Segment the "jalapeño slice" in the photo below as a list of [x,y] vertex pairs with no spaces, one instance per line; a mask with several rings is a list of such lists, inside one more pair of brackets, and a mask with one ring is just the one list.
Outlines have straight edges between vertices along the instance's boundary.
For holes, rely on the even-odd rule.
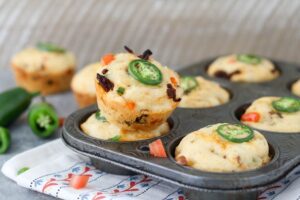
[[180,85],[182,89],[183,89],[185,94],[189,93],[190,92],[198,86],[198,83],[195,77],[189,76],[184,76],[180,78]]
[[261,57],[255,55],[249,54],[241,54],[237,56],[237,60],[241,62],[243,62],[249,64],[255,65],[261,63],[262,59]]
[[162,74],[158,67],[151,63],[145,60],[137,59],[139,60],[134,60],[129,63],[129,74],[134,78],[140,82],[147,85],[157,85],[161,83],[162,81]]
[[39,49],[43,51],[53,52],[58,53],[64,53],[65,51],[65,49],[58,46],[54,44],[50,43],[44,43],[40,42],[35,46]]
[[254,133],[252,129],[245,125],[233,124],[223,124],[219,126],[218,125],[217,132],[218,134],[225,139],[232,142],[237,143],[241,143],[250,141],[254,136]]
[[30,127],[34,133],[38,136],[42,138],[46,138],[49,137],[54,134],[54,133],[59,126],[59,119],[57,114],[54,108],[50,104],[43,102],[35,105],[30,108],[28,115],[28,122]]
[[281,112],[285,112],[290,113],[300,111],[300,100],[295,98],[289,97],[283,97],[278,100],[273,101],[272,104],[273,108],[278,111]]

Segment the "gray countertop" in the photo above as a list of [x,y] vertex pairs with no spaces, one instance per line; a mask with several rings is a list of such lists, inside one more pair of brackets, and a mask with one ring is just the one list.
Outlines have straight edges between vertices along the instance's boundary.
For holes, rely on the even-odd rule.
[[[41,139],[35,136],[31,131],[27,124],[26,119],[26,112],[16,122],[9,127],[11,134],[11,146],[9,150],[6,154],[0,156],[0,167],[6,161],[15,155],[24,151],[42,144],[59,137],[58,133],[53,137],[49,139]],[[19,186],[14,182],[7,178],[0,172],[0,200],[5,199],[19,200],[24,199],[36,200],[53,199],[52,197],[23,188]],[[58,109],[59,115],[65,117],[73,111],[77,109],[77,106],[71,93],[72,92],[67,92],[47,97],[47,101],[51,103]],[[10,71],[6,71],[2,70],[0,74],[0,93],[5,89],[15,86]]]

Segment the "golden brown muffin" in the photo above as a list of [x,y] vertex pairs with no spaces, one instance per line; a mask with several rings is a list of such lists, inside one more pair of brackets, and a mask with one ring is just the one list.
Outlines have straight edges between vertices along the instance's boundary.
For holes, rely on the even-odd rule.
[[121,129],[117,126],[108,122],[105,118],[101,117],[97,119],[97,114],[93,113],[84,123],[81,124],[81,128],[86,134],[95,138],[104,140],[123,141],[134,141],[143,140],[156,137],[167,134],[169,132],[170,128],[168,123],[166,122],[161,125],[155,129],[150,131],[137,130],[133,131],[126,131]]
[[[116,125],[125,130],[152,130],[156,128],[166,121],[178,104],[182,95],[182,90],[179,86],[179,77],[177,73],[168,68],[163,66],[152,58],[150,58],[146,61],[131,53],[122,53],[114,55],[112,61],[107,64],[103,63],[97,72],[96,87],[97,102],[99,107],[109,122]],[[161,78],[159,83],[154,85],[145,84],[135,78],[130,72],[129,64],[138,60],[138,62],[147,63],[144,65],[154,65],[161,72]],[[144,69],[148,73],[152,73],[154,69],[145,69],[143,64],[141,63],[134,67]]]
[[[287,133],[300,133],[300,99],[298,99],[287,97],[282,98],[280,97],[273,97],[269,96],[267,97],[262,97],[257,99],[250,105],[242,116],[241,121],[245,124],[254,128],[270,131],[276,132]],[[274,102],[279,102],[279,106],[281,106],[283,110],[276,110],[279,109],[275,106],[274,108]]]
[[62,51],[58,52],[48,51],[37,48],[27,48],[15,55],[12,59],[11,63],[17,84],[32,92],[40,91],[44,95],[55,93],[67,90],[70,88],[70,83],[75,70],[75,59],[73,55],[69,52]]
[[73,78],[71,83],[71,87],[78,104],[82,108],[96,103],[96,99],[95,82],[95,78],[97,70],[100,66],[100,62],[96,63],[95,63],[88,65],[79,71]]
[[[217,129],[223,124],[216,124],[205,127],[191,133],[184,137],[176,148],[175,153],[175,158],[180,164],[204,171],[215,172],[238,172],[256,169],[265,165],[270,161],[268,144],[264,136],[257,131],[253,130],[253,134],[252,139],[244,142],[233,142],[224,138],[218,134]],[[231,126],[233,125],[227,124],[225,124]]]
[[[223,88],[217,83],[207,80],[200,76],[196,76],[198,77],[182,77],[181,80],[181,85],[188,81],[192,81],[196,82],[195,87],[194,85],[192,89],[182,87],[185,91],[181,101],[179,105],[179,107],[188,108],[205,108],[212,107],[224,104],[228,102],[230,98],[230,94]],[[192,79],[190,80],[187,79]]]
[[293,84],[291,89],[294,94],[298,96],[300,96],[300,79]]
[[210,76],[224,78],[228,79],[234,82],[264,82],[272,80],[279,76],[279,71],[275,68],[274,64],[270,61],[261,57],[256,56],[247,54],[242,54],[240,55],[232,55],[221,57],[217,59],[210,65],[208,69],[208,73]]

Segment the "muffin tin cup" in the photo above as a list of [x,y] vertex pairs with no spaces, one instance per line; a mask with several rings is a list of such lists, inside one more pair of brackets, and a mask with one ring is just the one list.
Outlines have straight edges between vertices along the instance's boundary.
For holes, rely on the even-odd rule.
[[289,90],[288,85],[291,80],[295,80],[300,75],[299,66],[282,62],[277,62],[273,61],[281,72],[280,76],[276,79],[272,81],[263,83],[235,83],[224,79],[208,77],[205,69],[213,59],[210,59],[191,66],[179,72],[181,75],[200,75],[207,79],[215,81],[227,89],[232,93],[232,99],[226,104],[210,108],[177,108],[172,115],[171,118],[174,124],[169,134],[160,137],[165,144],[168,158],[157,158],[150,156],[149,151],[147,148],[148,144],[158,138],[132,142],[111,142],[93,138],[83,133],[80,129],[80,124],[86,120],[91,114],[97,110],[96,105],[76,111],[66,119],[62,132],[62,138],[66,145],[73,150],[79,153],[90,157],[95,166],[104,171],[112,173],[126,175],[134,173],[138,173],[145,174],[181,187],[189,199],[199,199],[200,197],[206,199],[255,199],[258,195],[266,186],[275,182],[284,176],[300,163],[300,133],[282,133],[259,130],[266,138],[269,144],[272,160],[266,165],[258,169],[243,172],[229,173],[215,173],[202,171],[179,165],[174,161],[174,151],[175,147],[185,135],[208,125],[222,122],[235,123],[240,123],[236,116],[236,111],[242,106],[262,96],[293,96]]

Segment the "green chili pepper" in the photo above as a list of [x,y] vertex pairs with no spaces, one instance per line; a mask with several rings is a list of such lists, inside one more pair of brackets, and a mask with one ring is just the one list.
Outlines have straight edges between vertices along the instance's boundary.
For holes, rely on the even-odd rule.
[[195,77],[189,76],[184,76],[180,78],[180,85],[182,89],[183,89],[185,94],[187,94],[197,87],[199,85],[198,82]]
[[29,106],[31,104],[31,100],[40,93],[36,92],[38,93],[30,93],[25,90],[25,89],[18,87],[5,91],[0,94],[0,103],[1,107],[0,112],[0,126],[2,126],[6,127],[16,120]]
[[109,141],[115,142],[119,142],[121,138],[120,134],[119,136],[118,134],[117,136],[115,136],[109,139]]
[[6,128],[0,127],[0,154],[1,154],[5,153],[8,149],[10,145],[11,141],[10,140],[10,134],[8,130]]
[[125,88],[121,87],[120,86],[117,90],[117,93],[121,96],[124,94],[125,90]]
[[100,110],[98,111],[97,111],[95,115],[96,119],[103,122],[107,122],[107,120],[102,114]]
[[162,82],[162,78],[163,76],[159,68],[155,65],[145,60],[137,59],[139,60],[134,60],[129,63],[129,68],[128,70],[130,75],[137,80],[142,83],[148,85],[157,85],[161,83]]
[[238,55],[237,58],[238,61],[243,62],[249,64],[255,65],[261,63],[262,59],[261,57],[255,55],[249,54],[240,54],[242,55]]
[[65,49],[58,46],[54,44],[48,43],[44,43],[40,42],[37,45],[36,44],[37,48],[43,51],[53,52],[58,53],[64,53],[66,50]]
[[233,124],[223,124],[219,126],[218,125],[217,132],[218,134],[225,139],[232,142],[237,143],[241,143],[250,141],[254,136],[254,133],[252,129],[245,125]]
[[295,112],[300,111],[300,100],[295,98],[289,97],[283,97],[278,100],[272,102],[272,105],[274,109],[280,112],[284,112],[291,113]]
[[59,126],[59,119],[57,114],[55,110],[50,104],[43,102],[33,106],[30,110],[28,114],[28,120],[30,127],[34,133],[38,136],[42,138],[46,138],[51,136]]

